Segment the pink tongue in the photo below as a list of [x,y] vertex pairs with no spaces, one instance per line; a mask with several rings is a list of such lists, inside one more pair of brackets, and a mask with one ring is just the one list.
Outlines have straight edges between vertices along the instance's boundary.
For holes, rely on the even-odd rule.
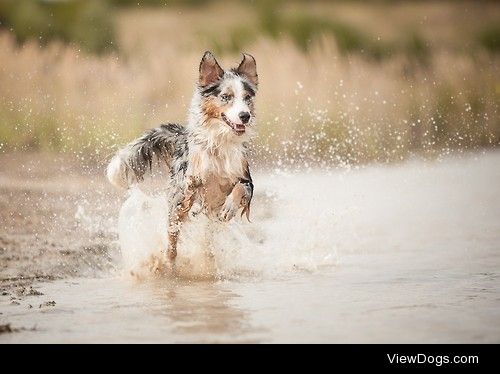
[[241,124],[236,124],[235,126],[236,130],[240,131],[244,131],[245,129],[245,125]]

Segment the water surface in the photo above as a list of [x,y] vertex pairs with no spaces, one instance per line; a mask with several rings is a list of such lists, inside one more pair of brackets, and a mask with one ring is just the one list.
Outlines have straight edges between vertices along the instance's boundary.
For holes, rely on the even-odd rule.
[[[301,174],[267,173],[256,176],[257,195],[253,224],[235,224],[219,235],[214,254],[216,276],[204,278],[195,260],[196,255],[186,250],[179,260],[186,264],[181,278],[166,277],[139,282],[123,274],[123,269],[93,278],[77,278],[34,284],[44,295],[27,297],[15,306],[5,299],[0,299],[0,321],[27,328],[12,334],[0,334],[0,342],[367,342],[441,343],[500,342],[500,154],[496,152],[427,163],[419,161],[393,166],[372,166],[365,169],[328,173],[317,170]],[[55,306],[38,306],[53,299]]]

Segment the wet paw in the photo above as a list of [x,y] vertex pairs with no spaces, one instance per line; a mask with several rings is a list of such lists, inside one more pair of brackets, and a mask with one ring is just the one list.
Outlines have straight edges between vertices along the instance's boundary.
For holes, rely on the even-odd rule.
[[237,208],[231,199],[228,198],[221,209],[221,210],[218,215],[219,220],[223,222],[227,222],[232,219],[235,215],[237,210]]

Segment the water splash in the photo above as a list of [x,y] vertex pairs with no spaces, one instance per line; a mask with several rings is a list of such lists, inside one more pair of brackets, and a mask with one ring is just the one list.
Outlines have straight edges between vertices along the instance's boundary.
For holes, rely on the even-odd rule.
[[[191,278],[234,278],[251,276],[272,277],[282,277],[297,271],[313,271],[322,265],[334,265],[337,261],[334,237],[336,231],[331,229],[335,218],[331,209],[325,209],[324,202],[321,198],[323,186],[308,186],[308,179],[279,175],[263,175],[256,178],[256,185],[261,186],[257,193],[253,214],[253,223],[248,223],[237,220],[227,223],[214,222],[202,215],[190,218],[181,230],[175,269],[176,276]],[[148,276],[157,267],[161,252],[167,245],[167,201],[165,195],[150,196],[136,188],[131,190],[120,211],[119,226],[119,239],[123,257],[123,269],[141,277]]]

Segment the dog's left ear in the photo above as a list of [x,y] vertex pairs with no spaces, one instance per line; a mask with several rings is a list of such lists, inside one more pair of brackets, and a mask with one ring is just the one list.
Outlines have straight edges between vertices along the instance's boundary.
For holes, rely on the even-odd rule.
[[244,53],[243,54],[243,58],[241,62],[236,70],[238,73],[244,75],[250,82],[256,86],[258,85],[258,77],[256,67],[256,62],[254,57],[248,54]]

